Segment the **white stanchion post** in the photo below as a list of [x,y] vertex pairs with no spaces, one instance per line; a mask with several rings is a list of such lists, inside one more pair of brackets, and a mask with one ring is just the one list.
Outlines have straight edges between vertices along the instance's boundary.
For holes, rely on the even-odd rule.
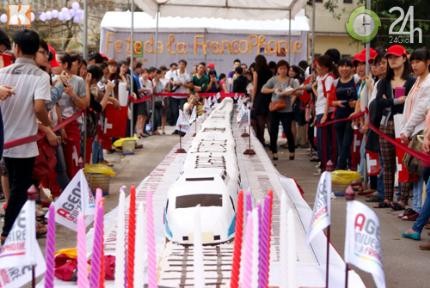
[[287,197],[284,190],[281,192],[280,215],[280,219],[279,223],[280,227],[280,264],[281,269],[280,274],[281,275],[280,282],[280,288],[285,288],[289,287],[288,282],[289,278],[286,272],[288,269],[288,263],[287,259],[288,255],[287,246],[287,241],[288,236],[287,225]]
[[138,209],[136,225],[136,233],[135,250],[134,283],[134,287],[144,287],[144,279],[145,251],[144,247],[145,239],[145,233],[144,212],[143,203],[140,203]]
[[116,264],[115,267],[115,287],[124,287],[125,283],[125,196],[124,187],[121,187],[120,191],[119,200],[117,220],[117,226],[116,245],[115,260]]
[[296,266],[297,262],[296,251],[296,242],[295,235],[296,235],[294,219],[293,211],[291,209],[288,211],[287,218],[287,233],[289,237],[288,239],[287,246],[287,255],[288,259],[287,263],[288,267],[287,266],[288,287],[291,288],[296,287]]

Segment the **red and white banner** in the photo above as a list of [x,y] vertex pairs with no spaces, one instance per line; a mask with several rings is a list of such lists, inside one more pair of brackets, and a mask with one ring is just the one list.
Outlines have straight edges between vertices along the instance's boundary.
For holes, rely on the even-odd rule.
[[0,287],[21,287],[32,279],[32,266],[36,264],[36,277],[44,273],[46,269],[44,257],[43,257],[38,243],[36,239],[35,226],[35,201],[28,200],[22,208],[4,244],[0,249]]
[[[407,167],[403,165],[403,160],[405,153],[406,155],[405,150],[395,147],[396,153],[396,168],[397,178],[399,183],[404,183],[413,182],[417,180],[414,176],[409,173]],[[394,116],[395,138],[396,142],[401,144],[402,142],[400,138],[400,132],[402,128],[403,115],[401,114],[396,114]]]
[[70,182],[60,196],[55,202],[56,222],[72,230],[77,231],[77,219],[80,212],[82,211],[85,217],[85,222],[88,226],[93,220],[93,216],[95,213],[95,200],[84,174],[83,169],[81,169]]
[[124,107],[116,108],[112,105],[107,105],[104,111],[105,116],[103,126],[102,125],[103,130],[103,134],[108,137],[122,138],[126,137],[127,119],[128,107]]
[[347,208],[346,230],[345,245],[345,262],[352,264],[364,271],[371,273],[378,288],[386,288],[385,279],[382,261],[382,252],[380,238],[380,226],[378,216],[369,207],[358,201],[347,201]]
[[376,152],[370,151],[366,151],[366,158],[367,168],[367,172],[369,176],[376,176],[380,173],[381,169],[379,154]]
[[315,236],[321,231],[330,225],[331,197],[332,189],[331,172],[323,172],[320,178],[315,199],[312,216],[307,237],[307,238],[309,244]]
[[351,170],[357,170],[357,167],[360,163],[361,158],[360,151],[361,146],[363,138],[363,134],[358,130],[353,130],[353,141],[351,149]]

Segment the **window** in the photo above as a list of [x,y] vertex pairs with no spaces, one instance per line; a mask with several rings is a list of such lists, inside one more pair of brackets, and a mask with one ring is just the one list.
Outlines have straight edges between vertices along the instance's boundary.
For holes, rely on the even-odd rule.
[[352,4],[353,1],[351,0],[344,0],[343,2],[347,4]]
[[199,205],[203,207],[222,207],[222,195],[220,194],[192,194],[194,195],[190,195],[180,196],[176,197],[176,208],[186,208],[195,207]]
[[214,177],[193,177],[189,178],[184,179],[187,181],[214,181]]

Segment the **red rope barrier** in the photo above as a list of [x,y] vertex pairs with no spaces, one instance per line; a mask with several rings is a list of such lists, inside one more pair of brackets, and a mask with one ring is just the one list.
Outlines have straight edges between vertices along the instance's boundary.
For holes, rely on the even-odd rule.
[[[224,93],[216,92],[206,92],[204,93],[198,93],[199,96],[203,98],[207,98],[215,96],[219,94],[220,95],[220,99],[228,98],[229,97],[231,98],[244,96],[245,94],[241,93],[237,93],[223,92]],[[161,93],[153,94],[154,97],[187,97],[191,95],[190,93],[182,93],[168,92],[165,92]],[[144,97],[136,99],[137,98],[129,97],[130,102],[134,104],[143,103],[149,101],[153,97],[149,96],[144,96]]]
[[[35,142],[39,140],[44,138],[46,136],[45,133],[41,133],[39,134],[38,134],[21,138],[7,142],[4,145],[4,149],[8,149],[33,142]],[[74,114],[70,117],[66,119],[59,124],[54,127],[53,131],[55,132],[63,128],[81,116],[82,112],[83,111],[79,111]]]
[[[387,135],[381,131],[376,127],[369,122],[369,128],[373,131],[380,137],[381,137],[393,145],[397,148],[402,150],[421,161],[426,166],[430,165],[430,155],[426,153],[419,151],[413,149],[404,144],[398,142],[394,139]],[[363,116],[368,113],[368,110],[358,113],[347,118],[337,119],[332,121],[324,122],[326,123],[316,125],[316,127],[323,127],[334,124],[342,122],[354,120],[359,118]]]
[[360,118],[366,114],[368,112],[366,111],[364,112],[360,112],[356,114],[350,116],[346,118],[337,119],[325,122],[326,123],[321,124],[317,124],[316,127],[318,128],[327,126],[343,122],[348,121],[356,120],[356,119]]
[[402,143],[397,142],[397,141],[384,133],[377,128],[373,125],[369,123],[369,129],[370,129],[375,132],[378,136],[382,138],[396,147],[404,151],[414,157],[423,162],[424,165],[430,165],[430,155],[426,153],[419,151],[413,149]]

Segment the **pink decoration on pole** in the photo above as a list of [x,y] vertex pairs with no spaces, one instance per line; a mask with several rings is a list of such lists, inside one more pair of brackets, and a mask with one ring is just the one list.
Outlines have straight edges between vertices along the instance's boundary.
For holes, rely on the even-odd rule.
[[243,278],[242,285],[239,287],[248,288],[252,288],[252,282],[253,260],[253,227],[252,212],[248,212],[246,219],[245,233],[244,242],[244,251],[248,251],[244,253],[243,262],[243,275],[242,273]]
[[78,288],[89,288],[88,271],[87,261],[86,248],[86,230],[84,216],[82,212],[78,215],[77,224],[77,252],[78,256],[77,261],[78,271],[77,280]]
[[98,188],[96,190],[96,194],[95,203],[97,208],[98,206],[101,202],[103,198],[103,193],[102,189]]
[[93,244],[93,249],[91,261],[90,286],[91,287],[95,288],[99,287],[100,283],[101,264],[103,255],[102,256],[103,234],[103,207],[98,202],[96,206],[97,207],[95,221],[94,230],[95,228]]
[[45,250],[46,260],[45,284],[44,287],[47,288],[54,288],[54,280],[55,260],[56,238],[55,214],[55,207],[53,203],[49,206],[48,219],[48,224],[46,244]]
[[246,204],[245,209],[246,207],[245,211],[248,216],[248,212],[252,211],[252,197],[250,192],[246,192],[245,197],[245,202]]
[[158,288],[157,284],[156,255],[156,249],[154,229],[153,204],[153,196],[151,191],[146,194],[146,210],[147,222],[146,220],[147,226],[147,236],[148,270],[148,288]]
[[267,195],[259,207],[260,223],[260,239],[259,243],[260,247],[259,260],[259,287],[268,287],[269,274],[270,264],[270,199]]

